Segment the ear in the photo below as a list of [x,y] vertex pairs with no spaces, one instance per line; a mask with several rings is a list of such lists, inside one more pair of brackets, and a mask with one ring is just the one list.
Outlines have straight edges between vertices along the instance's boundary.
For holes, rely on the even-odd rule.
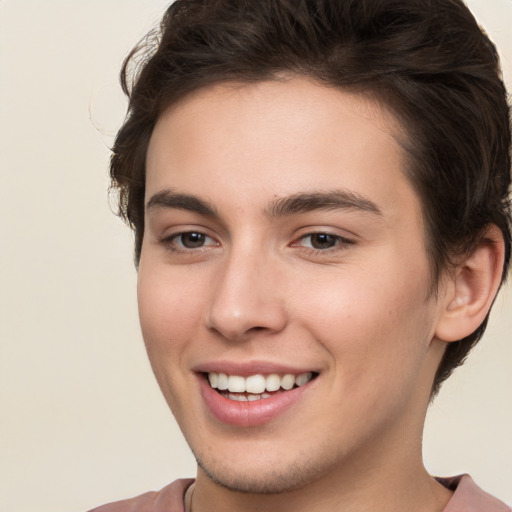
[[503,236],[498,227],[491,224],[486,230],[481,240],[472,253],[463,259],[452,274],[446,277],[446,283],[442,309],[435,333],[437,338],[445,342],[457,341],[464,338],[474,332],[484,320],[491,307],[501,283],[505,252]]

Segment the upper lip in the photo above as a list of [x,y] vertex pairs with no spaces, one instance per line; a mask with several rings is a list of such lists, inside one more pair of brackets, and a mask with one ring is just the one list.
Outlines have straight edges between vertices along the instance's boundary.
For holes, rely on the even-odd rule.
[[263,361],[253,361],[239,362],[235,361],[219,360],[199,364],[193,368],[193,371],[200,373],[207,373],[211,372],[220,373],[224,373],[230,375],[236,375],[245,377],[257,374],[280,374],[278,375],[291,374],[296,375],[308,372],[319,373],[318,370],[309,366],[293,366],[273,362]]

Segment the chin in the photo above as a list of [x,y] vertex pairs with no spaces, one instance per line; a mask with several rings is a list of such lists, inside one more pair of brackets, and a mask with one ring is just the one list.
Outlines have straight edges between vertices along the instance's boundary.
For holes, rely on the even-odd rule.
[[227,467],[214,461],[205,462],[196,456],[196,460],[203,473],[217,485],[235,492],[247,494],[279,494],[288,493],[302,488],[321,478],[322,474],[330,470],[326,467],[304,462],[300,464],[292,461],[288,466],[268,469],[268,465],[264,471],[259,468],[246,468],[244,472],[241,468],[231,466]]

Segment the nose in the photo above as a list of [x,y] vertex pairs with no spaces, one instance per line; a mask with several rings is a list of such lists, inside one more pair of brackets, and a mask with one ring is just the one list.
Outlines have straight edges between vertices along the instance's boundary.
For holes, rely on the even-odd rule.
[[274,334],[283,330],[287,323],[287,314],[285,304],[281,275],[275,261],[271,261],[263,255],[231,254],[224,263],[220,266],[212,284],[212,293],[206,320],[208,328],[216,331],[226,339],[232,341],[240,341],[257,332],[264,334]]

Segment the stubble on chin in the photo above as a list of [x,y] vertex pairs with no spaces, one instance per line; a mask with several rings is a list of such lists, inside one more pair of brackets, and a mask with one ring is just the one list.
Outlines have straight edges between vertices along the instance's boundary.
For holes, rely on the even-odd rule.
[[269,469],[262,474],[255,474],[258,470],[251,474],[250,470],[242,474],[233,471],[216,462],[207,465],[201,458],[194,454],[198,466],[213,483],[221,487],[237,493],[248,494],[276,495],[289,493],[300,489],[320,479],[329,469],[323,464],[305,461],[301,464],[295,462],[289,463],[287,467],[276,469]]

